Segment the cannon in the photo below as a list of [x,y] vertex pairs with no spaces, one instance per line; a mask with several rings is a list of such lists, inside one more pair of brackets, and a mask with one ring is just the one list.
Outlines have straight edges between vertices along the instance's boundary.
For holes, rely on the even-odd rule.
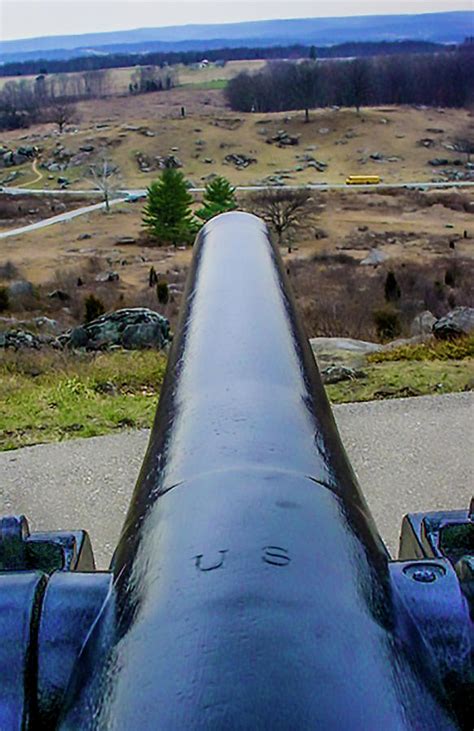
[[0,729],[78,731],[193,731],[198,730],[255,731],[403,731],[471,729],[473,720],[474,506],[466,510],[408,515],[403,519],[398,560],[390,559],[344,451],[309,343],[299,320],[281,258],[262,221],[249,213],[231,212],[213,218],[199,233],[149,444],[109,572],[95,570],[91,545],[86,532],[30,533],[24,516],[5,517],[0,524]]

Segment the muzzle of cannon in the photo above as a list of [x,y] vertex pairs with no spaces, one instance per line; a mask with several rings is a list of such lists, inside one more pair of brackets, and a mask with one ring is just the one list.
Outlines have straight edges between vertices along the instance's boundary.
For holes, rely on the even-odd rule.
[[194,246],[194,256],[151,437],[122,532],[109,572],[95,572],[90,540],[84,532],[30,534],[24,517],[7,517],[0,523],[0,730],[121,731],[246,731],[395,731],[471,729],[473,717],[474,510],[407,515],[402,526],[399,559],[391,562],[344,452],[309,343],[299,321],[281,258],[260,218],[237,212],[220,215],[204,226]]

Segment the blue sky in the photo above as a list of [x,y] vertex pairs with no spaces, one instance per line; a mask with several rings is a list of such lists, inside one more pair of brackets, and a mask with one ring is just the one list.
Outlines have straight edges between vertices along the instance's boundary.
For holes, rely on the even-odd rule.
[[473,9],[473,0],[333,0],[329,3],[301,0],[286,1],[276,0],[242,0],[215,0],[211,2],[204,0],[153,0],[0,0],[0,40],[41,36],[74,34],[193,23],[214,23],[275,18],[287,18],[402,13],[421,13],[439,11]]

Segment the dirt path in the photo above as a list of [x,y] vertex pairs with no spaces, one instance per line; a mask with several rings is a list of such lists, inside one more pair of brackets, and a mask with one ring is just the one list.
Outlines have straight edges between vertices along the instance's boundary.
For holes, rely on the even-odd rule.
[[39,181],[43,179],[43,173],[37,169],[37,160],[35,159],[32,164],[32,172],[35,173],[36,177],[26,182],[21,185],[22,188],[26,186],[34,184]]

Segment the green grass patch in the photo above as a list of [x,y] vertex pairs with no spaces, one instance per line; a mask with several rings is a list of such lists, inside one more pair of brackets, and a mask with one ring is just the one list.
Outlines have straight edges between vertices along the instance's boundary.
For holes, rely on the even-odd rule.
[[[0,449],[6,450],[34,444],[78,437],[98,436],[126,428],[141,428],[151,426],[166,366],[166,355],[152,351],[117,351],[92,354],[62,351],[39,351],[3,352],[0,364]],[[403,360],[372,363],[363,369],[366,377],[327,386],[327,392],[332,403],[339,403],[463,391],[473,388],[474,359],[466,357],[459,360]]]
[[393,361],[371,364],[363,370],[367,377],[330,385],[325,388],[332,403],[356,402],[394,398],[439,394],[467,391],[474,388],[474,358],[467,358],[462,360]]
[[215,79],[213,80],[197,82],[191,82],[179,85],[181,89],[182,88],[197,89],[203,90],[222,89],[226,88],[228,83],[228,79]]
[[371,363],[379,363],[391,361],[436,361],[461,360],[474,357],[474,335],[450,340],[438,340],[434,338],[424,343],[405,345],[381,352],[369,355],[368,360]]
[[152,351],[138,352],[117,351],[112,353],[78,354],[45,351],[41,353],[6,353],[0,365],[0,449],[10,449],[42,442],[58,441],[73,437],[87,437],[100,435],[122,428],[138,428],[151,426],[166,365],[166,356]]

